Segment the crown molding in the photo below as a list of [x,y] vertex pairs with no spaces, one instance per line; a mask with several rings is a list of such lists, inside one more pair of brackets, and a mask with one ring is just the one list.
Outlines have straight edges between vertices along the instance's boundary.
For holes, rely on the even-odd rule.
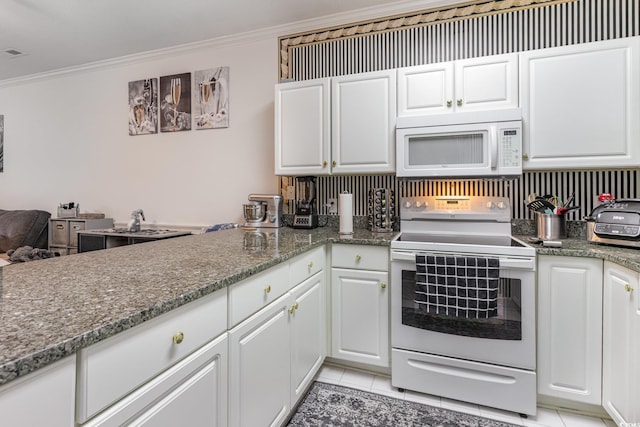
[[412,0],[396,2],[390,5],[370,7],[353,11],[324,16],[237,34],[154,50],[120,57],[18,77],[0,81],[0,88],[20,85],[42,80],[51,79],[92,71],[126,66],[140,62],[155,60],[164,57],[173,57],[213,48],[247,44],[265,40],[267,38],[273,38],[275,43],[282,34],[291,34],[318,28],[343,25],[365,19],[375,19],[393,14],[405,13],[414,10],[423,9],[428,6],[452,4],[461,2],[458,0]]

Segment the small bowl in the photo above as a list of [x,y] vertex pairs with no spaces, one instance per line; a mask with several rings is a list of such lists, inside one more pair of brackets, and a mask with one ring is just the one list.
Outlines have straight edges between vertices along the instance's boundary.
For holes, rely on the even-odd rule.
[[246,221],[261,221],[265,218],[266,214],[266,205],[261,202],[251,202],[243,204],[244,217]]

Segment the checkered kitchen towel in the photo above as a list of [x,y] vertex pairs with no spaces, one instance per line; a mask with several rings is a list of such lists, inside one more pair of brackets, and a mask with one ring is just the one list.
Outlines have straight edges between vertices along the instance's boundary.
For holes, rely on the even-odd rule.
[[415,301],[420,309],[429,313],[468,318],[489,318],[497,315],[497,304],[500,267],[498,258],[442,255],[438,254],[416,254],[416,290]]

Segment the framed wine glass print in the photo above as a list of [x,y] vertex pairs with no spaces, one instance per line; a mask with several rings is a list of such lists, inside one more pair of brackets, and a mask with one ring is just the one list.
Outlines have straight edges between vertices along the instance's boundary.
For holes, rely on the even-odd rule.
[[129,135],[135,135],[154,134],[158,132],[158,125],[157,121],[158,113],[158,78],[147,79],[129,82]]
[[201,129],[224,128],[229,127],[229,67],[219,67],[211,69],[198,71],[194,72],[194,78],[193,97],[196,102],[194,109],[194,121],[196,129]]
[[160,128],[161,132],[171,132],[191,130],[191,73],[178,74],[160,77]]

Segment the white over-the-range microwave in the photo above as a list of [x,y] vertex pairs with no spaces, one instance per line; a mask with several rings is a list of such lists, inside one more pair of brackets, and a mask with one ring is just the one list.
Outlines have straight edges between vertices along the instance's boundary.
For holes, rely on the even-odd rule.
[[520,108],[499,110],[455,113],[451,114],[408,117],[398,117],[396,125],[396,176],[401,177],[415,178],[482,177],[486,178],[515,177],[522,174],[522,117]]

